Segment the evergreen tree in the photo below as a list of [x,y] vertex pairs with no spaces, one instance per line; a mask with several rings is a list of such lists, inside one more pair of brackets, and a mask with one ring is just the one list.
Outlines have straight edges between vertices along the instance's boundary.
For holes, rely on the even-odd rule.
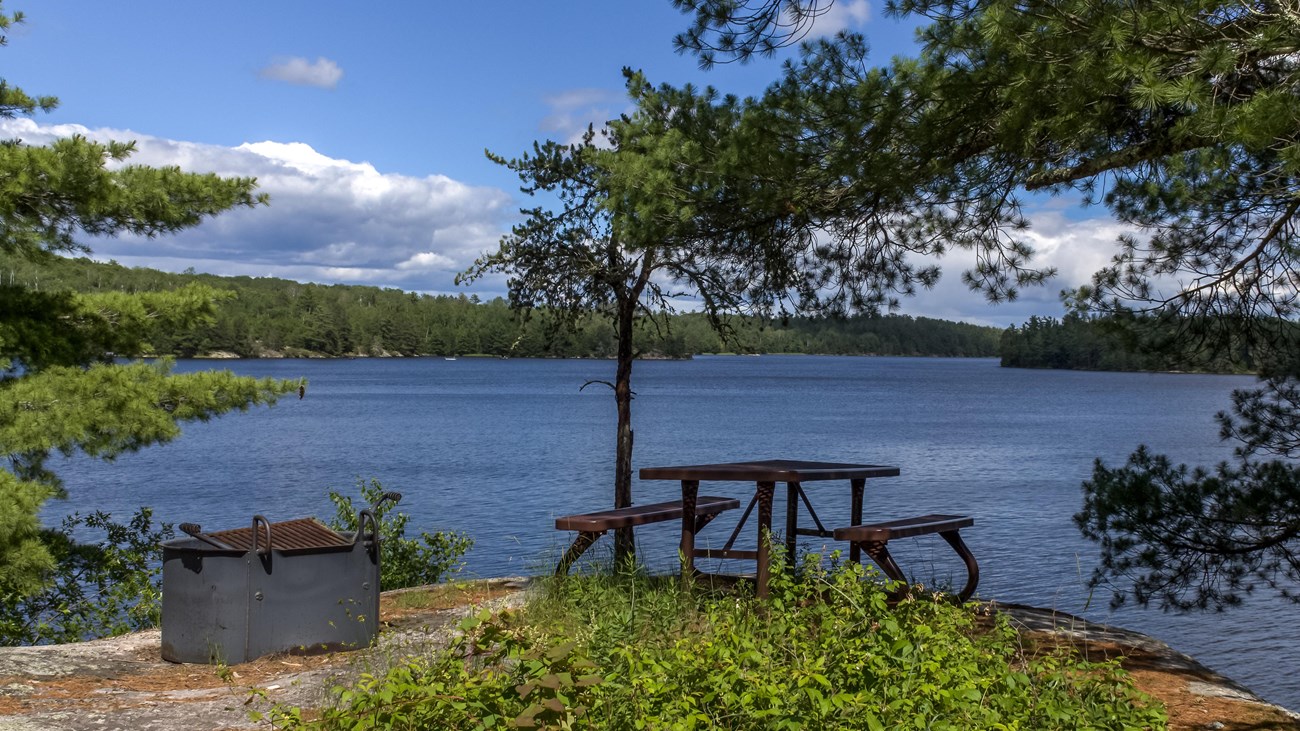
[[[457,282],[470,282],[492,272],[509,273],[510,307],[527,311],[544,308],[553,320],[552,338],[561,330],[576,327],[592,310],[608,317],[617,335],[616,374],[613,382],[606,382],[614,391],[617,414],[614,507],[630,507],[633,439],[631,419],[631,372],[637,353],[633,341],[639,320],[667,308],[669,296],[652,277],[664,268],[670,254],[658,246],[635,248],[636,230],[607,210],[609,170],[602,163],[606,155],[595,143],[595,132],[589,128],[581,144],[563,145],[551,141],[534,145],[533,153],[511,160],[489,153],[489,158],[519,174],[525,194],[547,193],[558,197],[560,211],[553,211],[541,206],[524,210],[525,220],[504,237],[497,251],[480,258]],[[634,550],[631,530],[620,530],[616,536],[616,559],[627,560]]]
[[[37,589],[53,565],[37,515],[46,500],[63,495],[62,483],[46,464],[51,453],[82,453],[105,460],[177,437],[180,421],[205,420],[228,411],[274,401],[290,384],[214,372],[174,375],[169,362],[118,364],[114,359],[144,352],[152,335],[210,319],[218,292],[196,285],[167,293],[82,295],[12,284],[0,286],[0,450],[7,459],[7,469],[0,469],[0,594],[23,594]],[[0,252],[7,262],[51,259],[55,253],[87,250],[77,237],[126,232],[151,236],[184,229],[228,208],[261,204],[266,198],[254,194],[255,180],[183,173],[178,169],[126,165],[109,170],[107,163],[124,161],[133,149],[132,143],[96,143],[74,136],[41,148],[13,140],[0,144]],[[52,97],[32,97],[6,82],[0,82],[0,117],[53,109],[58,101]],[[0,30],[22,20],[21,14],[0,10]]]
[[[1300,374],[1295,322],[1300,302],[1296,231],[1300,218],[1300,65],[1297,57],[1300,17],[1293,2],[1218,0],[896,0],[890,12],[926,18],[920,56],[869,70],[863,38],[849,33],[808,46],[755,108],[777,120],[793,119],[796,133],[774,136],[770,146],[800,150],[820,163],[786,182],[791,214],[811,210],[838,242],[892,214],[896,230],[912,234],[950,227],[981,257],[965,280],[997,301],[1036,276],[1020,269],[1028,253],[1020,197],[1024,191],[1077,192],[1090,204],[1100,204],[1137,233],[1120,238],[1115,258],[1067,301],[1081,311],[1126,317],[1147,313],[1179,328],[1150,346],[1182,361],[1217,360],[1248,352],[1266,377],[1258,388],[1235,395],[1233,415],[1220,415],[1226,438],[1243,439],[1235,467],[1184,473],[1140,451],[1118,471],[1098,465],[1077,519],[1085,534],[1102,542],[1102,566],[1095,581],[1131,578],[1133,597],[1179,609],[1228,605],[1256,586],[1300,579],[1300,512],[1294,509],[1295,474],[1286,461],[1300,455],[1294,396]],[[764,53],[800,34],[830,4],[824,0],[673,0],[696,20],[678,42],[707,64]],[[890,248],[845,248],[852,259],[915,248],[916,236]]]
[[[633,446],[631,373],[639,351],[635,336],[649,322],[665,327],[675,297],[690,293],[702,302],[705,315],[716,328],[725,329],[722,313],[739,311],[756,303],[760,308],[778,294],[748,255],[736,257],[724,242],[695,226],[690,202],[668,191],[694,188],[706,199],[705,180],[683,180],[690,170],[707,171],[724,151],[736,151],[743,142],[734,136],[737,105],[728,101],[715,105],[712,96],[651,89],[638,74],[629,74],[629,87],[638,105],[635,113],[610,123],[607,149],[597,145],[590,127],[580,144],[535,143],[532,153],[510,160],[489,153],[489,157],[519,174],[525,194],[547,193],[559,200],[558,211],[541,206],[523,211],[526,219],[504,238],[498,250],[479,259],[458,281],[472,281],[490,272],[507,272],[511,307],[526,310],[544,308],[556,327],[571,331],[593,312],[609,321],[615,334],[616,378],[606,384],[614,391],[617,414],[614,504],[618,508],[630,506]],[[634,550],[630,528],[616,535],[616,559],[625,561]],[[745,242],[764,247],[770,238],[767,232],[755,230]]]

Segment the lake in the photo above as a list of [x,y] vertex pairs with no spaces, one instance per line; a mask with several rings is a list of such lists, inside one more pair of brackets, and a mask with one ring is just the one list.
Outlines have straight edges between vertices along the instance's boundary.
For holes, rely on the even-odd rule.
[[[1047,607],[1150,633],[1280,704],[1300,710],[1300,657],[1294,653],[1296,606],[1262,595],[1227,613],[1181,616],[1127,607],[1111,613],[1105,592],[1090,593],[1085,584],[1098,548],[1082,538],[1072,522],[1095,457],[1116,466],[1141,443],[1178,461],[1208,465],[1231,457],[1231,445],[1220,443],[1212,414],[1227,407],[1229,392],[1254,382],[1239,376],[1014,370],[999,368],[996,360],[787,356],[716,356],[684,361],[639,361],[633,375],[634,467],[776,458],[894,464],[902,476],[868,481],[866,507],[869,521],[944,511],[972,515],[977,524],[963,533],[981,565],[980,597]],[[140,505],[152,506],[163,521],[200,523],[209,530],[246,526],[255,512],[274,520],[333,515],[326,488],[355,492],[356,477],[375,477],[405,496],[401,504],[416,531],[441,529],[469,532],[477,542],[467,558],[467,574],[484,577],[548,572],[571,536],[554,531],[553,517],[611,505],[615,416],[612,392],[598,384],[579,390],[586,381],[613,379],[612,361],[459,359],[181,361],[178,371],[227,367],[241,374],[309,379],[306,398],[186,427],[183,438],[106,464],[73,457],[61,466],[71,498],[48,507],[47,522],[67,512],[105,509],[124,519]],[[942,541],[917,539],[899,547],[900,564],[921,577],[961,579],[960,566]],[[807,489],[826,524],[848,524],[848,485],[813,483]],[[676,530],[661,524],[638,533],[647,564],[669,569],[675,560]],[[675,482],[633,482],[637,503],[679,498]],[[752,486],[705,483],[701,493],[752,496]],[[725,541],[734,518],[720,519],[699,537]]]

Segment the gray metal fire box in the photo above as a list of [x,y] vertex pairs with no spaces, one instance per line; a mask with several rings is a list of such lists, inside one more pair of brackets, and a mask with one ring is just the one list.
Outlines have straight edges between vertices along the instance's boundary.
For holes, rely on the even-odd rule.
[[163,543],[162,657],[173,662],[239,664],[275,652],[307,653],[365,648],[373,643],[379,631],[380,551],[377,521],[369,509],[360,512],[357,532],[336,532],[310,518],[271,523],[261,516],[254,516],[251,528],[205,533],[195,524],[181,524],[188,536]]

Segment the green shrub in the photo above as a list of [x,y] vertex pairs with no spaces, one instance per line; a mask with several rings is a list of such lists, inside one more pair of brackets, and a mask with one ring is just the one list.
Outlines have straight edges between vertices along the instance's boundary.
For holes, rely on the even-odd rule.
[[[518,613],[482,614],[461,625],[466,633],[447,650],[380,675],[366,676],[356,687],[337,690],[336,702],[311,726],[330,729],[519,728],[666,729],[1157,729],[1165,727],[1165,715],[1156,703],[1136,690],[1117,663],[1089,663],[1067,648],[1030,656],[1006,620],[927,595],[888,605],[886,593],[855,564],[827,569],[809,563],[794,577],[774,571],[769,600],[680,588],[677,584],[636,574],[555,580]],[[282,711],[276,718],[288,728],[304,727],[299,714]]]
[[[86,516],[75,514],[64,519],[57,529],[45,529],[41,537],[55,561],[55,569],[45,577],[44,589],[30,595],[12,593],[0,596],[0,645],[26,645],[73,642],[121,634],[157,625],[161,611],[161,543],[174,535],[170,524],[154,522],[151,509],[143,507],[125,524],[114,522],[109,514],[98,511]],[[94,543],[78,543],[73,534],[84,528],[102,532],[104,539]]]
[[[436,583],[459,570],[463,565],[463,555],[473,546],[473,540],[467,534],[441,531],[432,533],[422,532],[418,539],[405,537],[409,515],[393,511],[397,504],[391,501],[380,501],[385,491],[382,485],[375,477],[368,480],[358,479],[357,484],[363,502],[370,505],[378,521],[382,548],[381,565],[381,589],[388,590]],[[329,525],[336,530],[356,531],[359,508],[355,507],[352,498],[331,490],[328,495],[336,509],[336,516]]]

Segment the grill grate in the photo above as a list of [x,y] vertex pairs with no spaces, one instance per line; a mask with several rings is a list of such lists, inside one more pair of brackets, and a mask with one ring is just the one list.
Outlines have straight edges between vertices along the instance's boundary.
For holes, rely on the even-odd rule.
[[[341,548],[351,547],[352,542],[313,518],[302,518],[292,520],[270,523],[271,541],[271,549],[287,551]],[[235,549],[247,551],[253,547],[253,536],[254,526],[208,533],[207,537],[214,539]],[[259,547],[264,549],[265,532],[258,534]],[[266,530],[261,524],[255,527],[260,531]]]

